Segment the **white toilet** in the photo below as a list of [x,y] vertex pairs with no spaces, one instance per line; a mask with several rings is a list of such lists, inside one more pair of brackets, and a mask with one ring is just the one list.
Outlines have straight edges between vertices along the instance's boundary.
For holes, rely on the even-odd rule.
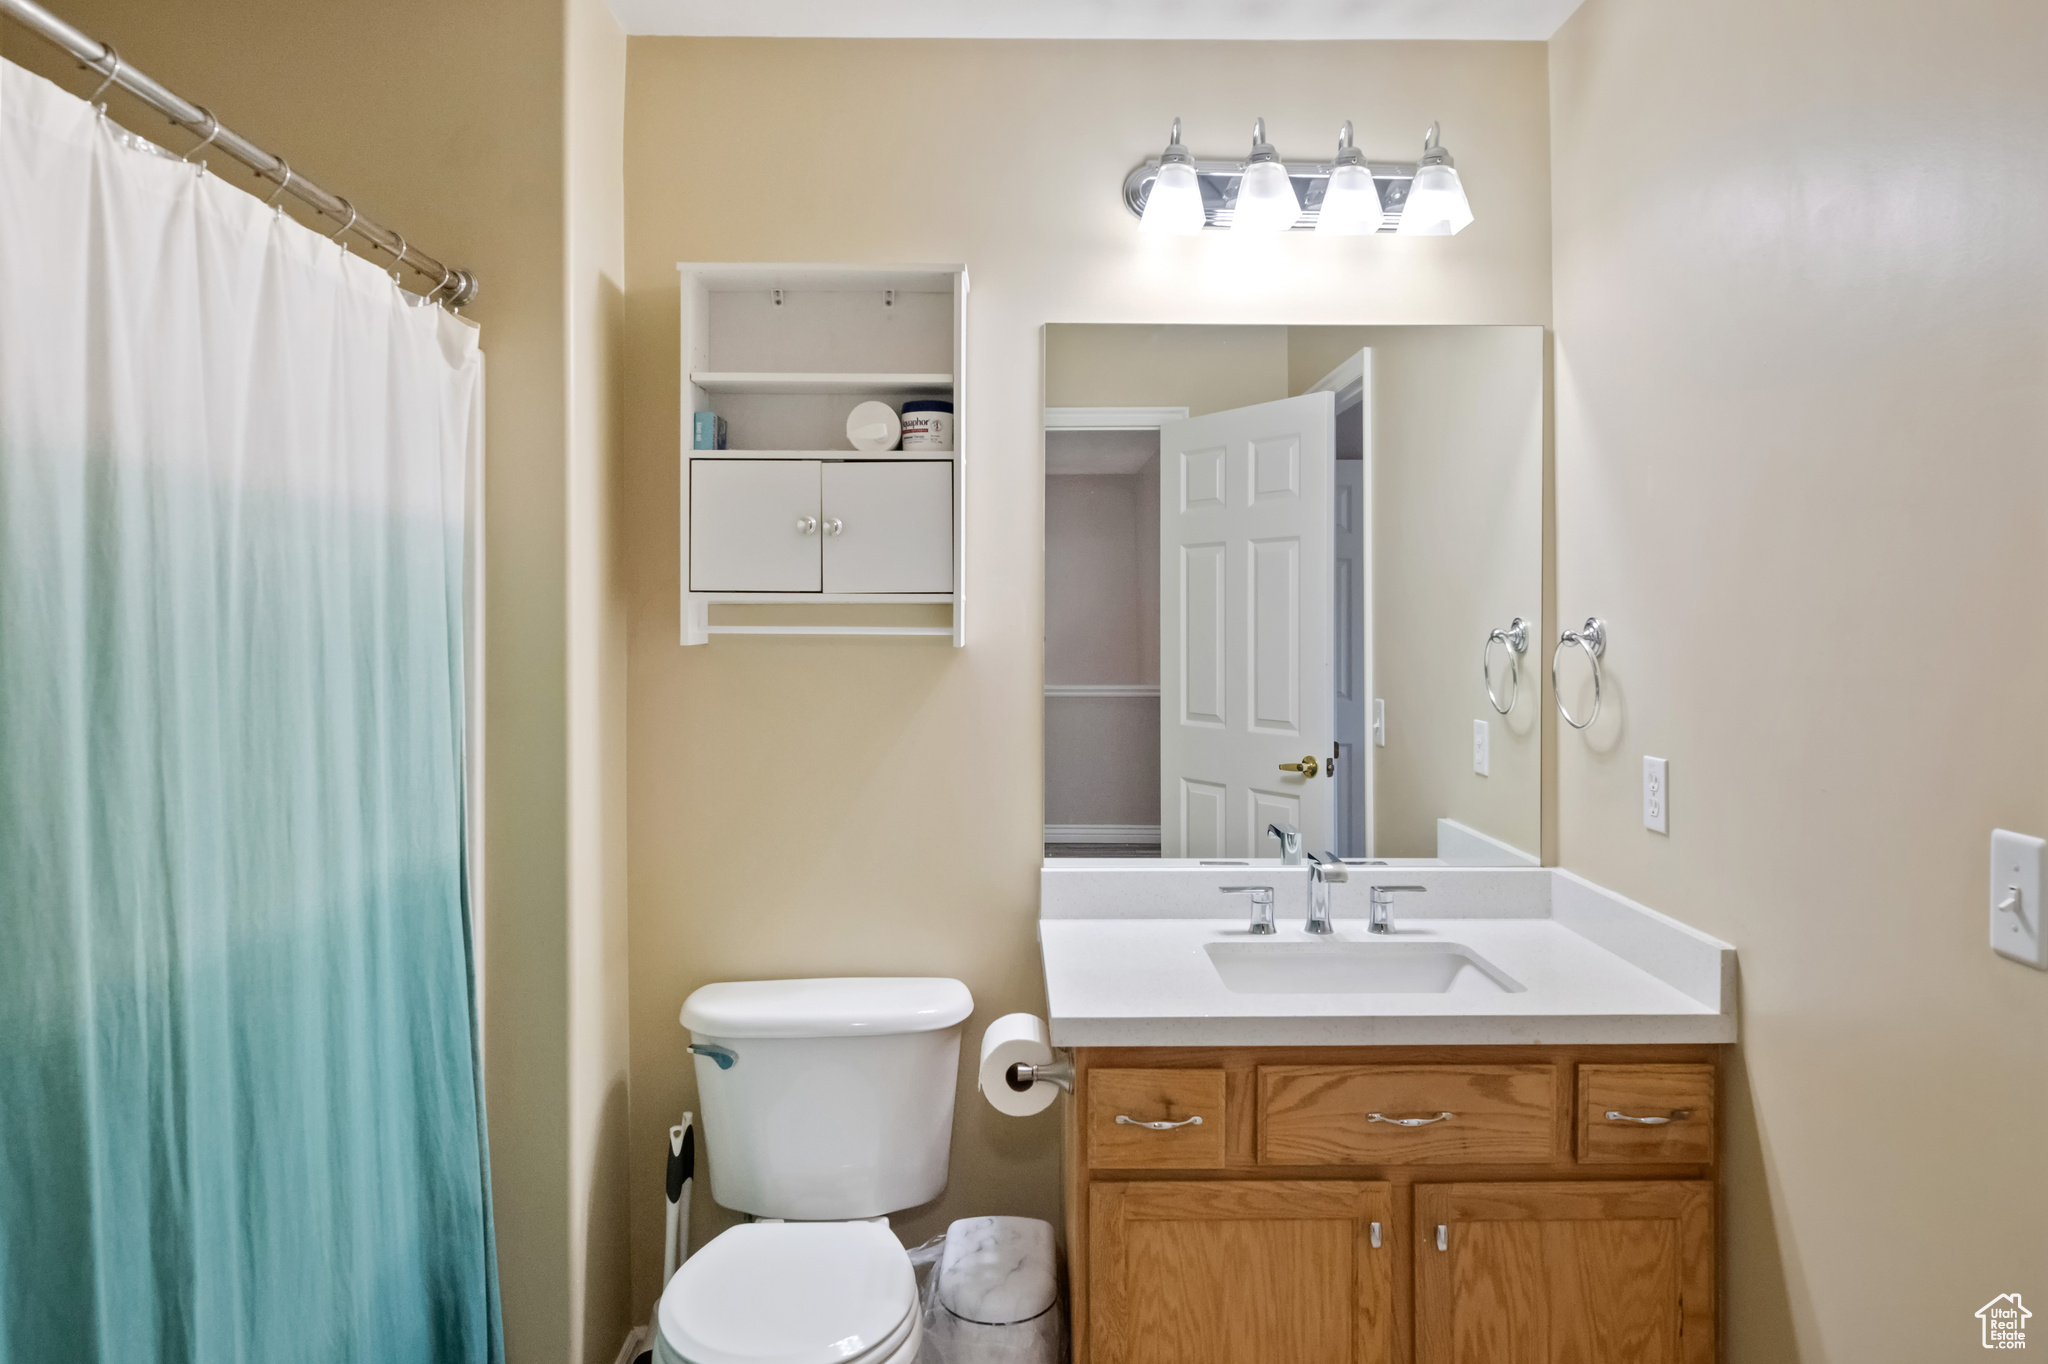
[[690,995],[680,1019],[691,1034],[712,1197],[719,1205],[764,1219],[723,1232],[684,1263],[664,1291],[657,1315],[656,1364],[912,1364],[923,1338],[914,1271],[884,1215],[932,1201],[946,1185],[961,1026],[973,1007],[965,985],[944,978],[846,978],[713,984]]

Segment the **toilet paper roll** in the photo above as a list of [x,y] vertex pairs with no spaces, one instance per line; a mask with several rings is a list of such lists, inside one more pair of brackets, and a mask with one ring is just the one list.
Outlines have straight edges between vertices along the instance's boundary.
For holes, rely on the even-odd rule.
[[1060,1092],[1057,1086],[1042,1079],[1021,1092],[1010,1085],[1008,1078],[1009,1067],[1018,1063],[1045,1065],[1054,1059],[1045,1021],[1029,1013],[1012,1013],[992,1022],[983,1035],[977,1086],[992,1107],[1009,1116],[1030,1116],[1048,1109]]

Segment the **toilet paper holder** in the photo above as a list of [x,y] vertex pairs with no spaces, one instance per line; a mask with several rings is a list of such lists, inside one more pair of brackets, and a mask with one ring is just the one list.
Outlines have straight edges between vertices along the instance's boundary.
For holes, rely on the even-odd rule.
[[1053,1061],[1038,1065],[1022,1062],[1014,1063],[1006,1069],[1004,1079],[1009,1088],[1020,1093],[1028,1091],[1041,1081],[1051,1083],[1069,1094],[1074,1092],[1074,1066],[1070,1055],[1056,1053]]

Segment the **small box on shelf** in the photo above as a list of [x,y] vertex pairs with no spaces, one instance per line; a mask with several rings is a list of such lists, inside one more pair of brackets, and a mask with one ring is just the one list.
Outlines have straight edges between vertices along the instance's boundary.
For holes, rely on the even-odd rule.
[[693,417],[693,449],[701,451],[715,451],[728,449],[729,429],[726,419],[711,411],[696,411]]

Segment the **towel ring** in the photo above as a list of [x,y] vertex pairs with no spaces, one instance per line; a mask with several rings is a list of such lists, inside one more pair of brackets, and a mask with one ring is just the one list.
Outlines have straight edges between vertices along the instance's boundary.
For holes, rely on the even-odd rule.
[[[1518,697],[1519,683],[1519,661],[1527,649],[1531,627],[1527,621],[1517,615],[1506,629],[1496,628],[1490,632],[1482,651],[1482,674],[1489,702],[1497,714],[1506,715],[1512,711]],[[1490,671],[1490,649],[1494,642],[1504,643],[1508,651],[1508,666],[1509,696],[1505,705],[1497,698]]]
[[[1585,730],[1597,719],[1602,700],[1600,658],[1604,653],[1605,636],[1606,632],[1604,622],[1597,618],[1589,617],[1580,631],[1563,631],[1553,655],[1552,669],[1554,698],[1561,716],[1574,729]],[[1559,656],[1568,646],[1584,649],[1591,664],[1595,695],[1593,710],[1584,722],[1574,719],[1566,706],[1558,675]]]

